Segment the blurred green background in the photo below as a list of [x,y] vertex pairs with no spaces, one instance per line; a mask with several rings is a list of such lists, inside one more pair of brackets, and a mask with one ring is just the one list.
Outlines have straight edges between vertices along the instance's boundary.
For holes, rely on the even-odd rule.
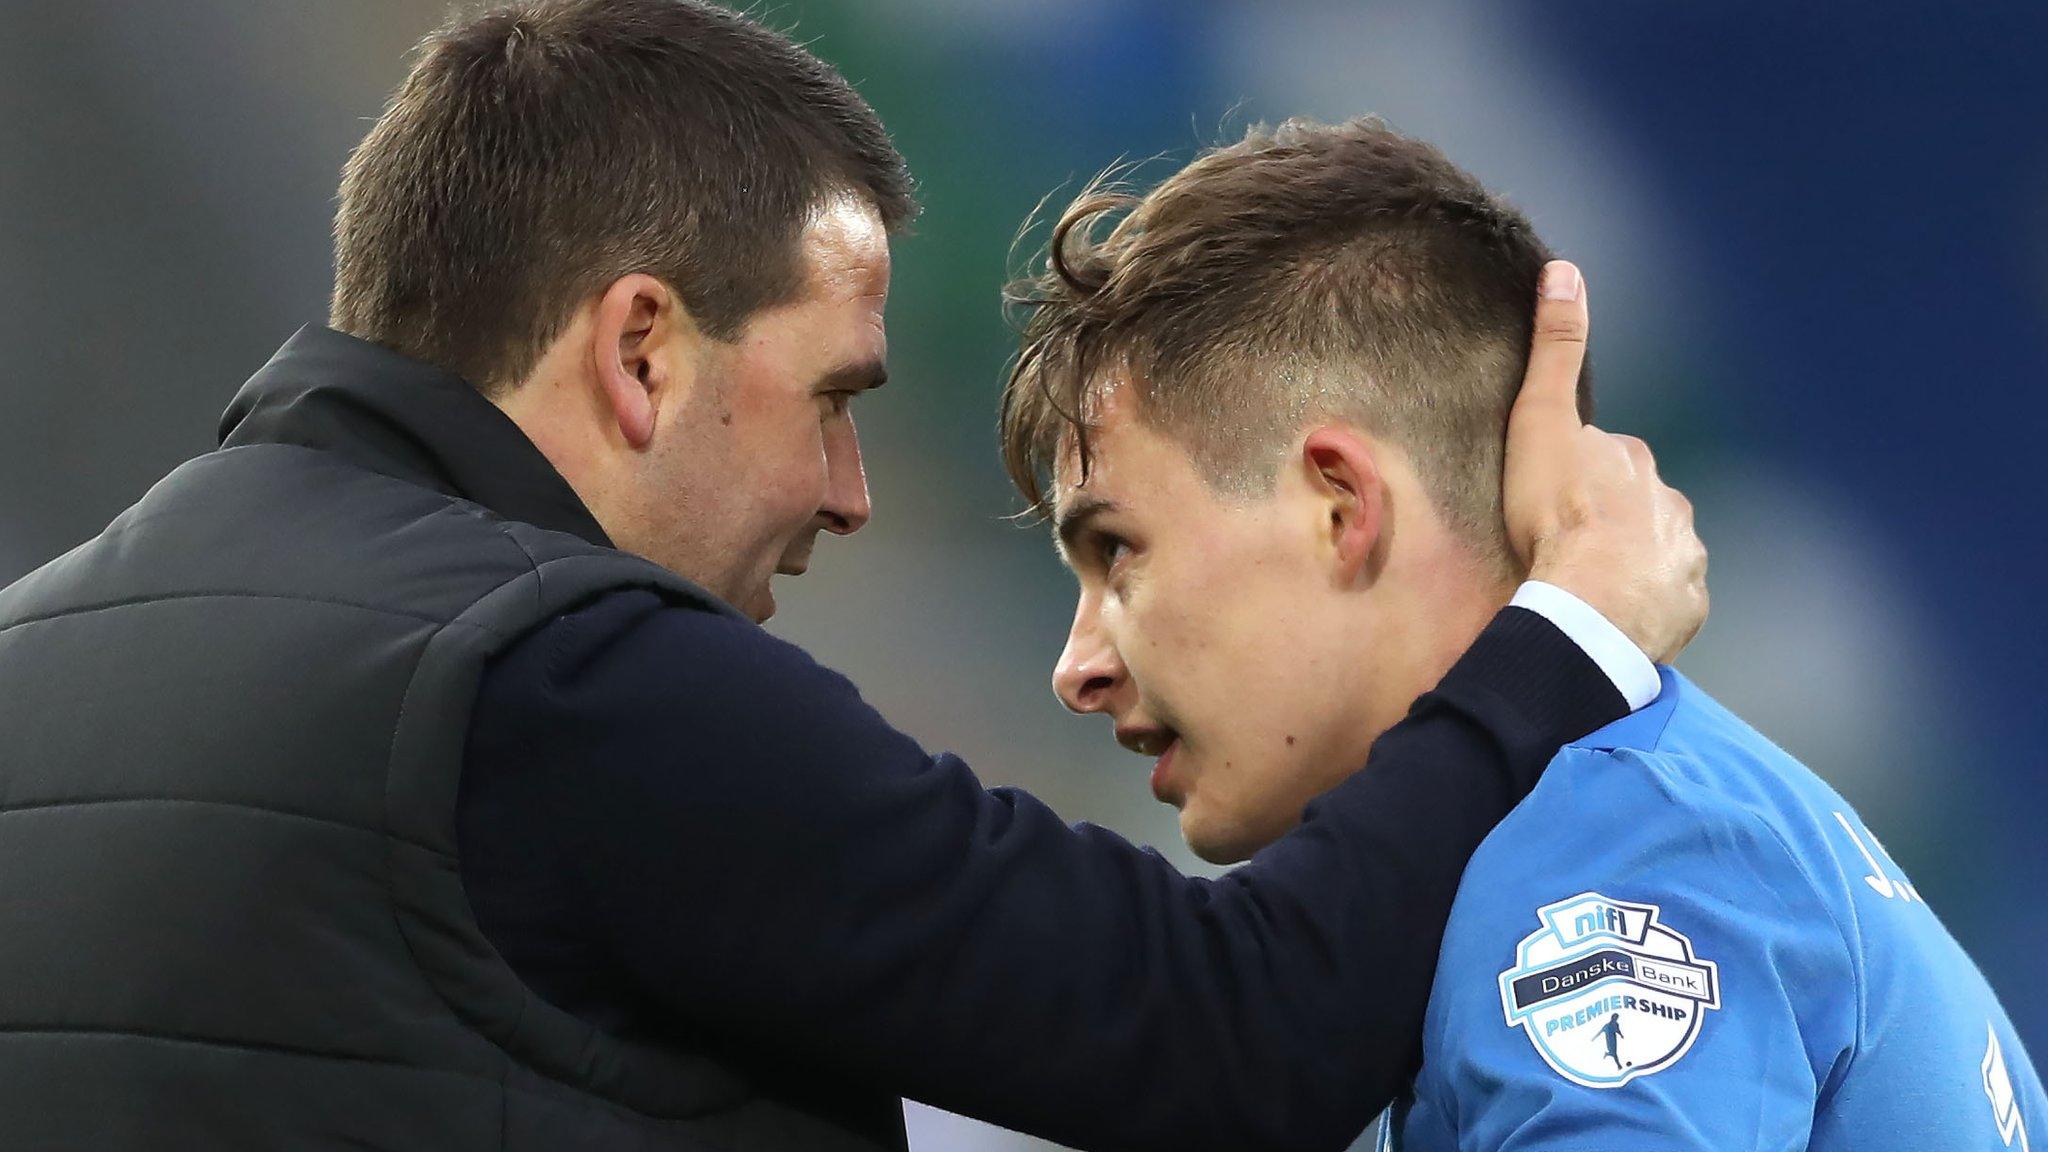
[[[891,386],[860,407],[877,516],[857,538],[825,544],[809,578],[786,585],[774,628],[852,676],[887,715],[931,746],[959,750],[991,783],[1022,784],[1069,816],[1107,824],[1195,869],[1145,785],[1146,764],[1111,744],[1108,723],[1067,717],[1047,686],[1073,601],[1042,531],[1019,527],[993,449],[994,400],[1012,342],[997,303],[1019,224],[1036,203],[1117,160],[1155,157],[1153,177],[1256,120],[1376,112],[1427,138],[1520,205],[1590,279],[1603,423],[1649,437],[1666,474],[1693,496],[1713,558],[1714,618],[1681,667],[1842,789],[1989,973],[2038,1056],[2048,1044],[2041,731],[2039,451],[2047,429],[2048,147],[2037,127],[2048,89],[2031,53],[2048,27],[2041,5],[1868,5],[1819,13],[1740,4],[1339,3],[1334,0],[796,0],[749,9],[838,64],[884,116],[922,183],[925,217],[896,247]],[[178,461],[211,448],[214,422],[234,390],[297,326],[324,318],[333,189],[340,165],[444,6],[407,0],[3,1],[0,60],[0,583],[85,539]],[[913,1108],[917,1147],[1007,1149],[1044,1146]]]

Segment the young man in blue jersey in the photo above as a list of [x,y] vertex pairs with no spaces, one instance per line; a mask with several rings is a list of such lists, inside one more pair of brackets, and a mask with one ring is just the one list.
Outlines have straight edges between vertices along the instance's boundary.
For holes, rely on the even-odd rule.
[[[1506,426],[1590,409],[1586,379],[1576,397],[1515,397],[1533,328],[1584,332],[1585,290],[1575,269],[1553,262],[1527,222],[1427,145],[1363,119],[1334,127],[1295,122],[1207,153],[1142,197],[1094,186],[1061,217],[1042,274],[1018,288],[1031,317],[1003,410],[1006,459],[1026,498],[1051,516],[1081,591],[1054,687],[1073,710],[1110,714],[1120,743],[1155,759],[1150,784],[1203,858],[1235,862],[1282,836],[1512,595],[1570,598],[1517,582],[1528,541],[1507,539],[1499,493]],[[2041,1082],[1990,987],[1849,805],[1829,787],[1674,671],[1640,662],[1631,696],[1654,704],[1562,751],[1537,789],[1485,843],[1465,873],[1436,970],[1418,1077],[1383,1129],[1391,1147],[1414,1149],[2025,1149],[2048,1120]]]

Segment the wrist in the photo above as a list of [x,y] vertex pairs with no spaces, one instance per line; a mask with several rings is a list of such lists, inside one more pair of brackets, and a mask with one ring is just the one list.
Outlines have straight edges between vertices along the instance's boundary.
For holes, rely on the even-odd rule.
[[1550,556],[1539,554],[1526,576],[1528,582],[1549,585],[1574,597],[1609,622],[1654,659],[1655,653],[1646,641],[1643,629],[1627,609],[1626,568],[1618,563]]
[[1630,711],[1644,707],[1660,693],[1660,678],[1650,658],[1641,647],[1605,615],[1572,592],[1548,582],[1532,579],[1522,584],[1511,599],[1511,606],[1528,609],[1549,620],[1596,662],[1626,700]]
[[1628,714],[1631,708],[1621,689],[1590,653],[1554,621],[1535,609],[1512,605],[1503,608],[1441,681],[1434,694],[1471,709],[1489,700],[1518,716],[1517,730],[1540,768],[1562,746]]

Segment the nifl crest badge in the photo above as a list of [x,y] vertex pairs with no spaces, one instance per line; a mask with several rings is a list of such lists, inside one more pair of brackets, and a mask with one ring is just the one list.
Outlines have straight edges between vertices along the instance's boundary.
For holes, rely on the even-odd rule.
[[1546,1063],[1569,1081],[1592,1088],[1616,1088],[1674,1065],[1691,1047],[1699,1033],[1705,1011],[1720,1008],[1718,970],[1714,962],[1694,956],[1689,938],[1659,921],[1660,907],[1616,900],[1592,891],[1540,908],[1536,915],[1542,927],[1519,942],[1516,965],[1498,977],[1507,1026],[1521,1027]]

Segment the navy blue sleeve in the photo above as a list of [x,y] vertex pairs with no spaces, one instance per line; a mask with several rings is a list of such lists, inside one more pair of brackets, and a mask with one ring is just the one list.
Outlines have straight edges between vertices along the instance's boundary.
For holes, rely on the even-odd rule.
[[546,826],[526,846],[529,858],[562,869],[563,907],[618,956],[641,992],[696,1034],[822,1066],[881,1089],[1067,1143],[1103,1149],[1339,1149],[1367,1125],[1413,1072],[1437,951],[1463,866],[1482,838],[1530,788],[1558,747],[1624,714],[1621,697],[1589,658],[1539,615],[1507,608],[1438,687],[1375,745],[1366,769],[1309,806],[1302,827],[1220,880],[1193,879],[1103,828],[1068,824],[1026,793],[984,788],[957,757],[928,754],[866,705],[850,682],[753,625],[631,592],[612,594],[533,633],[493,661],[480,692],[464,776],[518,781],[516,801]]

